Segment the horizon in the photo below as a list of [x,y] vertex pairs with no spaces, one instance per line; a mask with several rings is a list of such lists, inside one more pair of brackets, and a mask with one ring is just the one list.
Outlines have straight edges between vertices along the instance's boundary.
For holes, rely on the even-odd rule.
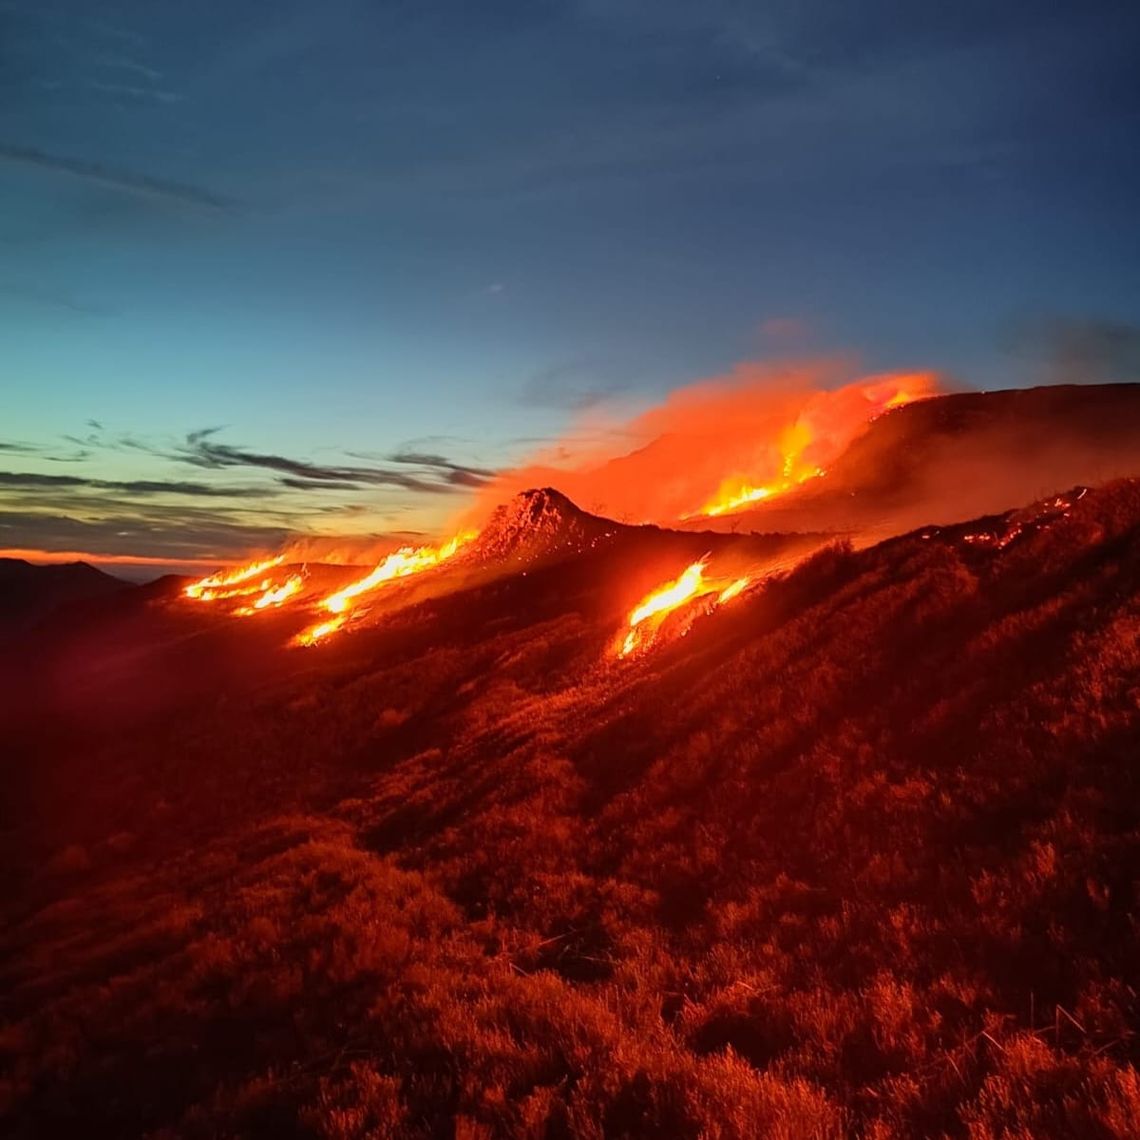
[[239,12],[215,4],[184,10],[120,0],[93,17],[74,0],[0,8],[0,28],[13,60],[0,113],[0,327],[5,337],[5,422],[0,437],[0,540],[7,548],[189,566],[234,561],[300,536],[398,542],[437,535],[488,487],[553,450],[616,449],[614,437],[684,393],[749,372],[825,371],[826,390],[875,374],[935,373],[969,389],[1133,379],[1140,371],[1140,315],[1132,218],[1140,171],[1130,134],[1138,108],[1129,47],[1140,16],[1112,5],[978,5],[930,14],[881,0],[855,14],[831,0],[746,13],[733,4],[573,4],[361,8],[350,1]]

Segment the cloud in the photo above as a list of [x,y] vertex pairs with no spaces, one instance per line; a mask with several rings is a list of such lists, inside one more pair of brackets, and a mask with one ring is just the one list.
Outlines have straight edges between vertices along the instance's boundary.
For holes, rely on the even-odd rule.
[[142,77],[152,83],[160,82],[163,78],[163,74],[157,70],[136,60],[120,55],[104,54],[91,59],[96,66],[112,70],[125,71]]
[[226,521],[218,518],[195,519],[182,513],[164,518],[140,518],[134,511],[107,515],[96,520],[87,520],[52,512],[0,509],[0,547],[16,547],[27,550],[81,550],[104,555],[168,557],[172,560],[205,557],[230,557],[236,553],[277,548],[288,536],[288,528]]
[[[497,475],[493,470],[461,461],[448,453],[454,441],[437,437],[404,443],[395,451],[327,464],[229,443],[218,437],[224,429],[213,425],[191,431],[176,441],[152,440],[109,431],[100,420],[89,419],[80,434],[64,437],[76,450],[65,458],[75,463],[93,452],[116,453],[133,466],[146,464],[139,478],[108,478],[90,468],[51,471],[44,464],[54,458],[46,444],[26,444],[17,440],[0,442],[0,455],[29,458],[30,471],[0,471],[0,546],[170,557],[239,557],[280,544],[284,537],[326,528],[312,525],[319,516],[353,516],[358,530],[378,520],[378,491],[391,488],[404,509],[423,509],[425,500],[481,489]],[[374,534],[337,541],[359,553],[392,541],[383,523]],[[402,506],[385,506],[382,515],[389,517]],[[202,474],[180,479],[190,466]],[[235,468],[247,476],[236,483]]]
[[418,467],[425,470],[438,472],[445,482],[452,486],[469,487],[481,486],[494,478],[496,474],[494,470],[458,463],[436,453],[402,451],[388,456],[391,463]]
[[182,96],[174,92],[155,87],[143,87],[136,84],[115,83],[95,80],[88,80],[82,85],[89,89],[112,95],[122,95],[133,99],[166,103],[174,103],[182,101]]
[[26,166],[70,177],[129,195],[171,203],[217,214],[233,214],[237,208],[235,203],[202,188],[105,166],[101,164],[52,155],[34,148],[0,143],[0,162]]
[[172,458],[206,469],[216,469],[245,466],[270,470],[282,474],[287,486],[308,489],[361,489],[365,487],[388,487],[429,494],[446,494],[458,488],[482,486],[494,477],[494,471],[463,465],[436,454],[403,453],[388,457],[388,465],[323,465],[275,454],[251,451],[239,446],[218,442],[213,438],[221,428],[205,428],[188,433],[184,447],[177,448]]
[[588,358],[582,358],[552,365],[533,373],[525,382],[520,393],[520,400],[527,406],[582,412],[597,406],[609,398],[628,389],[628,385],[607,363]]
[[0,296],[35,306],[80,316],[92,316],[97,317],[114,315],[114,310],[78,300],[68,295],[30,283],[0,283]]
[[236,498],[244,494],[273,495],[272,489],[223,487],[191,482],[154,480],[116,481],[86,478],[79,476],[0,471],[0,486],[27,490],[60,488],[105,490],[144,495],[169,494],[215,498]]
[[308,480],[286,476],[282,476],[277,480],[280,485],[291,489],[306,490],[318,489],[324,491],[332,490],[353,492],[361,489],[357,483],[343,482],[323,481],[316,484]]

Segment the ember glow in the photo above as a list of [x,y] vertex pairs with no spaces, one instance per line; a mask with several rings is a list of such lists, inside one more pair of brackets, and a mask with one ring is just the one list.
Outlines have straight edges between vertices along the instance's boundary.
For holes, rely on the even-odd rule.
[[230,572],[219,572],[188,585],[184,590],[184,596],[196,600],[206,602],[260,593],[269,588],[272,580],[263,577],[266,573],[280,565],[284,559],[283,554],[272,558],[255,562]]
[[671,612],[696,599],[710,595],[712,609],[737,597],[751,582],[751,576],[740,577],[726,584],[725,579],[706,578],[707,562],[703,559],[688,566],[677,578],[665,583],[647,596],[629,614],[628,623],[629,629],[618,651],[618,657],[624,657],[651,643],[658,629]]
[[366,576],[331,594],[321,601],[320,606],[335,616],[299,634],[295,640],[297,645],[313,645],[342,628],[359,599],[392,581],[410,576],[435,567],[451,558],[465,545],[476,537],[477,532],[469,531],[458,534],[442,546],[404,547],[389,555]]

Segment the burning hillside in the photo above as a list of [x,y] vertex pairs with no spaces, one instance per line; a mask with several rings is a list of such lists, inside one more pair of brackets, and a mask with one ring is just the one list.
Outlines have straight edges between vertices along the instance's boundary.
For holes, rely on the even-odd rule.
[[938,379],[924,372],[868,377],[841,385],[833,368],[822,365],[775,370],[743,365],[728,377],[702,382],[671,394],[663,403],[621,423],[586,422],[568,438],[516,470],[508,471],[481,492],[482,518],[505,496],[524,487],[547,484],[615,519],[671,525],[682,519],[722,516],[752,503],[780,495],[823,474],[872,421],[891,410],[935,394]]
[[[1140,862],[1133,756],[1140,747],[1140,485],[1128,483],[1065,495],[957,526],[930,526],[864,550],[831,546],[796,567],[747,582],[734,569],[763,551],[757,539],[622,526],[592,549],[475,580],[357,628],[350,653],[290,653],[280,634],[311,614],[233,621],[211,603],[162,604],[157,587],[36,629],[0,683],[11,768],[2,845],[12,884],[3,912],[3,1127],[10,1136],[283,1135],[366,1136],[585,1134],[700,1136],[1094,1136],[1122,1140],[1135,1134],[1138,932],[1132,919]],[[561,534],[543,493],[503,513]],[[381,588],[374,598],[455,572],[462,553]]]
[[1140,471],[1140,384],[1116,384],[951,394],[911,404],[873,420],[829,466],[827,478],[808,481],[782,495],[747,503],[728,516],[687,521],[683,526],[745,529],[833,531],[875,540],[929,523],[950,523],[1005,510],[1012,503],[1023,502],[1079,484],[1091,485]]
[[620,643],[617,655],[624,657],[652,645],[668,621],[680,613],[689,619],[680,631],[682,635],[687,632],[693,618],[692,607],[697,604],[707,614],[739,596],[753,580],[754,575],[748,574],[731,578],[717,578],[709,574],[707,559],[690,564],[676,579],[661,585],[640,601],[628,616],[628,631]]
[[[387,555],[367,574],[350,567],[323,567],[319,576],[307,565],[288,564],[284,555],[260,558],[245,566],[215,573],[182,588],[183,598],[228,616],[243,618],[285,610],[305,624],[292,635],[289,644],[306,648],[324,644],[334,635],[353,626],[362,628],[428,596],[452,592],[474,583],[606,552],[640,551],[635,581],[652,570],[672,548],[691,558],[693,542],[707,545],[694,598],[726,592],[722,602],[739,592],[746,580],[784,566],[821,544],[819,536],[696,536],[691,540],[653,526],[634,527],[588,514],[552,487],[525,491],[497,507],[481,530],[463,532],[437,546],[404,547]],[[652,622],[632,621],[624,654],[653,643],[667,615],[659,613]],[[705,571],[713,550],[719,551],[728,570]],[[422,591],[400,592],[414,581]]]
[[559,491],[547,487],[523,491],[495,508],[470,549],[469,556],[481,562],[520,566],[532,565],[578,554],[597,548],[626,528],[610,520],[586,513]]

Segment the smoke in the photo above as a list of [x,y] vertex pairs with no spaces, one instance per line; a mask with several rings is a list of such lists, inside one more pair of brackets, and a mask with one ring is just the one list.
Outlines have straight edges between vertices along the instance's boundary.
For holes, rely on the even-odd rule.
[[1035,377],[1048,384],[1091,384],[1133,382],[1140,379],[1140,326],[1122,321],[1090,317],[1068,316],[1047,316],[1022,321],[1013,327],[1008,337],[1011,347],[1022,356],[1028,358]]
[[[502,472],[481,489],[469,521],[481,522],[493,507],[516,492],[538,486],[554,486],[586,510],[623,521],[671,524],[706,507],[712,499],[735,486],[762,484],[826,467],[886,408],[934,393],[939,383],[929,372],[871,376],[837,386],[841,374],[835,362],[810,362],[793,365],[739,364],[729,375],[700,381],[668,394],[664,401],[624,421],[607,422],[595,416],[580,419],[562,441],[538,452],[522,465]],[[603,442],[582,443],[583,437]]]

